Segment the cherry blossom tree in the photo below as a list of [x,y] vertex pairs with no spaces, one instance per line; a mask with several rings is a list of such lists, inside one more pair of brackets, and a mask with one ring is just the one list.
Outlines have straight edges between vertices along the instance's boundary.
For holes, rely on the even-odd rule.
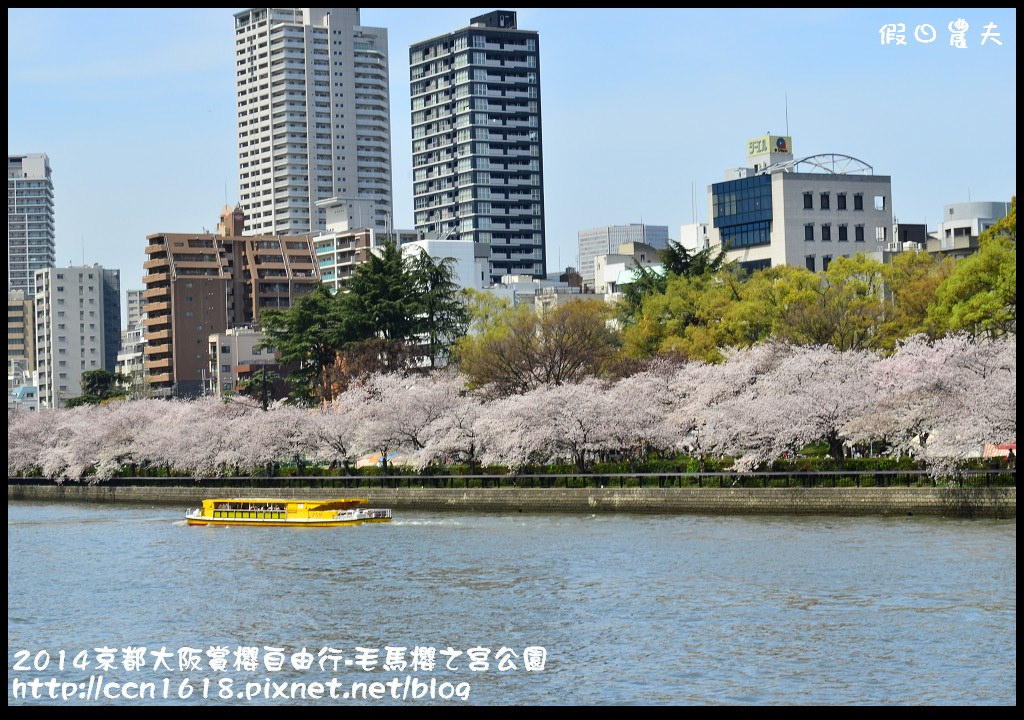
[[550,460],[570,460],[581,473],[586,469],[588,454],[603,449],[600,442],[604,424],[614,422],[614,418],[597,411],[604,391],[601,381],[589,378],[576,383],[540,387],[523,394],[492,402],[478,420],[477,429],[487,449],[484,456],[485,461],[519,467],[532,462],[546,462]]
[[1015,339],[973,340],[964,333],[932,341],[922,335],[912,337],[902,344],[894,355],[876,362],[871,375],[877,400],[850,422],[846,430],[859,442],[884,441],[897,454],[909,454],[934,463],[948,463],[978,455],[984,444],[1014,441],[1016,437],[1016,366]]

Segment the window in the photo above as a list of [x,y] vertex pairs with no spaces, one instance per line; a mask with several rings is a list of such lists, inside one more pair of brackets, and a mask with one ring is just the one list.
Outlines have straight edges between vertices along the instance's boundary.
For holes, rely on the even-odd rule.
[[876,227],[876,241],[881,243],[886,241],[887,237],[887,228],[883,226],[881,227]]
[[229,365],[221,365],[221,372],[224,373],[230,373],[231,371],[231,366]]
[[827,193],[821,193],[820,198],[820,209],[825,210],[830,209],[830,194],[826,192]]
[[837,210],[843,211],[847,210],[847,198],[846,193],[837,193]]
[[854,211],[863,211],[864,208],[863,203],[863,194],[859,193],[854,195]]
[[865,242],[864,231],[864,225],[856,225],[855,228],[855,242]]
[[838,242],[848,242],[848,226],[844,224],[838,226]]
[[224,354],[230,354],[231,352],[231,346],[228,346],[225,345],[221,346],[221,353]]
[[821,230],[821,238],[822,242],[831,242],[831,224],[823,224]]
[[886,201],[885,196],[879,195],[874,197],[874,205],[876,211],[884,211],[886,208]]
[[805,224],[805,241],[812,242],[814,241],[814,228],[813,224]]
[[822,270],[827,271],[833,257],[829,255],[825,255],[822,259]]
[[809,255],[805,257],[805,264],[807,269],[812,272],[815,272],[815,255]]
[[809,192],[805,192],[803,195],[804,206],[803,204],[804,209],[813,209],[813,193]]

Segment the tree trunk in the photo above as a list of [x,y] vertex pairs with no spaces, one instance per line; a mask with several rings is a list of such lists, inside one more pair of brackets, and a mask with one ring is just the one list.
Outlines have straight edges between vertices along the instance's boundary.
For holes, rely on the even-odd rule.
[[829,453],[837,462],[839,469],[843,469],[844,466],[845,452],[841,439],[834,433],[830,433],[827,438],[829,446]]

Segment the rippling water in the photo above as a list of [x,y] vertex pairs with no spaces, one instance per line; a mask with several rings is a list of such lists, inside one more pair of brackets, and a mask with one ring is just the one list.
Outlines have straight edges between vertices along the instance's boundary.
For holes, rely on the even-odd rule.
[[[1016,521],[769,517],[490,515],[403,513],[392,524],[329,529],[189,528],[180,521],[185,508],[19,503],[8,506],[8,696],[15,676],[83,680],[78,671],[26,673],[12,671],[18,649],[76,652],[101,646],[165,648],[251,645],[342,649],[350,658],[356,646],[510,647],[545,646],[549,654],[545,672],[474,673],[437,671],[437,679],[472,683],[471,704],[717,703],[1016,703]],[[408,673],[349,670],[338,673],[346,682],[385,680]],[[107,673],[121,679],[182,679],[172,659],[173,672]],[[280,672],[274,679],[328,680],[316,665],[311,672]],[[250,676],[231,670],[226,674],[244,682]]]

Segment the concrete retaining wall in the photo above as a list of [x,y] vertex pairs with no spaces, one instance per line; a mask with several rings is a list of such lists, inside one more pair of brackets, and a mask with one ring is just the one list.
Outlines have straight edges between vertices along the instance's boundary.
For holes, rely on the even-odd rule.
[[[252,490],[224,489],[221,494],[228,497],[257,497],[325,499],[349,496],[369,498],[371,506],[405,510],[510,513],[586,513],[609,512],[655,514],[732,514],[877,516],[904,515],[987,518],[1016,518],[1016,487],[952,488],[885,487],[881,488],[713,488],[539,489],[517,488],[483,489],[298,489],[292,488]],[[68,484],[58,486],[8,485],[8,500],[91,502],[130,502],[192,506],[219,493],[216,489],[193,487],[110,487]]]

